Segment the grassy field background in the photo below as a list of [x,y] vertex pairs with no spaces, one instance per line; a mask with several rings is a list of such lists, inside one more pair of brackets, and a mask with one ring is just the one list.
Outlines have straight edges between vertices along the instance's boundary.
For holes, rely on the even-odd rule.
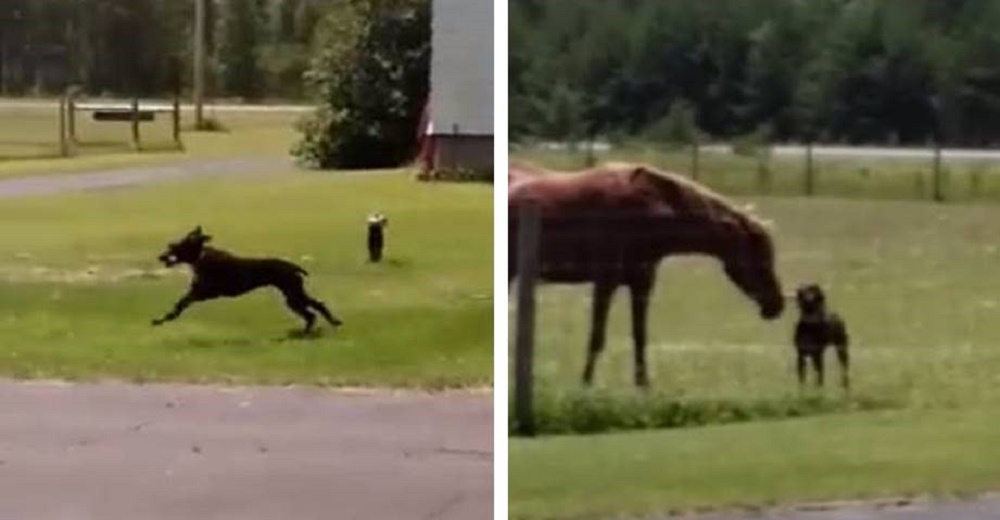
[[[438,185],[415,183],[409,171],[343,174],[312,172],[286,173],[269,179],[200,181],[118,191],[10,200],[0,206],[0,374],[17,377],[87,379],[110,377],[141,381],[161,380],[425,387],[481,386],[490,384],[492,360],[492,197],[490,187],[479,185]],[[288,331],[301,326],[276,293],[262,290],[244,298],[196,304],[175,323],[154,329],[148,322],[168,310],[186,289],[190,275],[186,269],[162,270],[155,260],[167,244],[198,224],[202,224],[218,246],[245,255],[278,255],[299,262],[311,272],[307,287],[347,323],[342,329],[311,340],[288,339]],[[364,218],[372,210],[383,210],[391,220],[387,241],[387,260],[378,266],[365,263]]]
[[[764,506],[778,502],[909,493],[965,492],[1000,487],[1000,467],[982,462],[992,454],[998,423],[993,412],[1000,403],[1000,326],[996,316],[1000,303],[1000,227],[1000,207],[983,203],[935,204],[923,201],[751,196],[738,195],[738,201],[756,204],[758,214],[774,221],[780,273],[787,291],[804,282],[818,282],[827,289],[830,305],[845,317],[853,339],[853,392],[846,398],[836,385],[800,396],[794,376],[791,337],[796,315],[794,308],[777,322],[760,321],[755,306],[730,284],[714,261],[697,258],[674,259],[662,264],[651,309],[649,359],[653,391],[643,396],[631,388],[632,353],[626,292],[619,293],[613,306],[607,346],[598,366],[596,388],[586,392],[580,386],[589,324],[590,292],[582,287],[544,286],[539,293],[536,371],[538,378],[540,427],[550,433],[596,432],[655,426],[745,421],[750,423],[634,433],[511,439],[510,474],[512,519],[608,517],[702,507]],[[838,411],[850,413],[776,421],[752,420]],[[834,382],[838,368],[830,355],[827,374]],[[891,411],[860,411],[888,407]]]
[[80,142],[73,157],[65,158],[59,156],[57,108],[34,105],[0,103],[0,178],[27,174],[58,173],[167,163],[187,159],[214,159],[218,158],[287,155],[298,134],[293,126],[305,114],[291,111],[216,111],[206,106],[205,115],[221,122],[225,129],[218,132],[192,132],[193,110],[182,110],[182,129],[183,151],[174,148],[169,114],[158,114],[155,121],[141,125],[142,152],[137,153],[132,150],[129,123],[94,122],[88,113],[80,113],[77,119],[77,136]]

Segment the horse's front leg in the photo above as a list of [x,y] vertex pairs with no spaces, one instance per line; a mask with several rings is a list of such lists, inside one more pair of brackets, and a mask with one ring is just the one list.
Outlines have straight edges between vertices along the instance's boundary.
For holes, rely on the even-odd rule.
[[630,283],[632,319],[632,329],[634,344],[634,378],[636,386],[648,389],[649,381],[646,359],[647,327],[647,319],[650,296],[655,276],[654,272],[649,271],[634,278]]
[[594,285],[591,326],[587,359],[583,375],[583,383],[588,386],[592,384],[594,371],[597,359],[604,346],[608,313],[616,285],[606,281],[597,281]]

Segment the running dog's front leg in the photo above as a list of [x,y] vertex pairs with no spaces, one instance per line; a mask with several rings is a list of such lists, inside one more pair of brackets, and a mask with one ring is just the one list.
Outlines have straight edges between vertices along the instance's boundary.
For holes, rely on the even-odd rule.
[[195,295],[193,291],[188,291],[175,305],[173,309],[162,317],[152,321],[152,326],[157,326],[169,321],[173,320],[180,316],[183,311],[194,302],[204,299]]

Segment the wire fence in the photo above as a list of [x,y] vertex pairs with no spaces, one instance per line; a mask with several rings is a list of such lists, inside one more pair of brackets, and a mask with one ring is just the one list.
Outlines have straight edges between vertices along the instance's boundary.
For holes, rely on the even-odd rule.
[[511,160],[524,160],[555,169],[573,170],[604,162],[620,161],[645,163],[684,174],[724,193],[735,194],[854,197],[931,200],[940,202],[981,200],[1000,201],[1000,150],[943,149],[930,146],[922,148],[885,148],[817,145],[733,144],[671,144],[629,143],[619,144],[584,142],[580,143],[533,143],[511,147]]
[[[150,151],[166,151],[179,149],[179,122],[175,117],[173,100],[134,100],[130,99],[104,100],[89,100],[85,98],[74,98],[71,107],[67,98],[42,100],[0,100],[0,161],[10,160],[39,159],[85,155],[132,152],[137,150]],[[141,133],[137,140],[130,114],[133,101],[138,101]],[[106,115],[113,112],[122,116],[109,119]]]

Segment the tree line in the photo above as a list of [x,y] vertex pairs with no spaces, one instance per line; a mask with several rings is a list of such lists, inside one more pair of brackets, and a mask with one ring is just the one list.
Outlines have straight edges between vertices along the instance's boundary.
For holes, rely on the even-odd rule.
[[856,144],[924,144],[936,141],[952,145],[982,146],[997,143],[1000,130],[1000,1],[984,0],[511,0],[509,42],[510,135],[514,139],[645,138],[650,140],[729,139],[753,136],[769,141],[838,142]]
[[[71,84],[81,86],[88,94],[117,94],[162,95],[191,84],[195,11],[193,0],[0,0],[0,95],[55,94]],[[206,76],[210,95],[256,99],[261,96],[295,98],[304,96],[302,76],[309,66],[311,36],[327,2],[320,0],[206,0]]]
[[[417,125],[428,97],[431,35],[431,0],[206,0],[206,52],[210,95],[254,98],[304,98],[316,104],[317,110],[301,121],[302,138],[292,151],[303,163],[324,168],[381,167],[398,165],[411,159],[416,151]],[[68,85],[77,85],[91,95],[165,95],[190,86],[193,63],[194,2],[190,0],[0,0],[0,95],[61,93]]]

